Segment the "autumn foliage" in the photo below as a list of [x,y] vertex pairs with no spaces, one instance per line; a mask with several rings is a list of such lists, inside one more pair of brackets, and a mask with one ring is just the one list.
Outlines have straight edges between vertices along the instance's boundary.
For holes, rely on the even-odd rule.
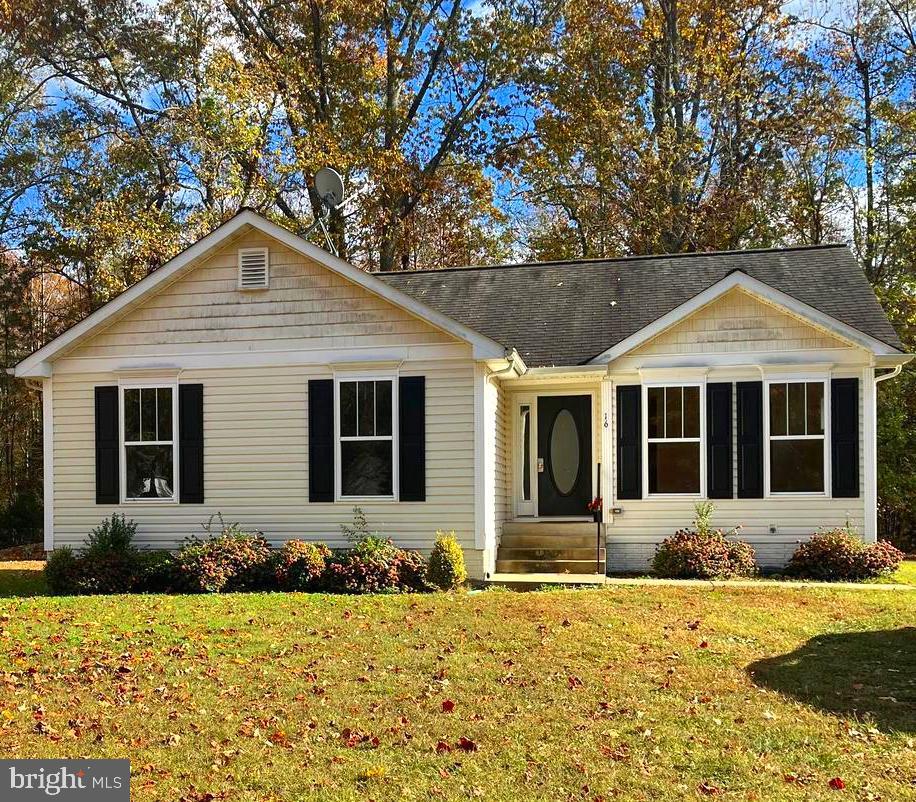
[[[711,503],[697,503],[695,529],[680,530],[675,535],[664,540],[657,549],[652,565],[655,575],[664,578],[693,579],[725,579],[751,576],[756,573],[755,551],[748,543],[727,537],[720,529],[711,529],[710,518],[714,508]],[[734,538],[738,530],[733,530],[730,534]]]
[[[138,550],[132,541],[137,525],[116,514],[91,533],[88,548],[78,553],[67,547],[56,549],[47,562],[45,574],[49,590],[59,595],[147,592],[214,593],[257,590],[320,591],[351,594],[364,593],[423,592],[434,588],[427,578],[429,567],[418,551],[399,548],[390,540],[368,532],[365,516],[357,509],[354,525],[343,528],[354,535],[351,548],[333,551],[324,544],[292,540],[273,550],[261,532],[247,533],[236,523],[227,524],[217,514],[204,526],[206,537],[192,538],[174,555],[167,551]],[[453,559],[463,569],[463,553],[455,541]]]
[[904,557],[902,552],[886,541],[868,544],[848,529],[834,529],[817,533],[806,542],[799,545],[793,554],[786,568],[786,574],[802,578],[826,581],[860,581],[889,575],[898,569]]

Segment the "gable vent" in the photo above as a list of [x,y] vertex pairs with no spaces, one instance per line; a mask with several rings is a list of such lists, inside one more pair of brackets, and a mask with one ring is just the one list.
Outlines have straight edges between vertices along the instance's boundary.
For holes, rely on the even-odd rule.
[[239,272],[238,285],[240,289],[260,289],[269,287],[269,260],[267,248],[239,249]]

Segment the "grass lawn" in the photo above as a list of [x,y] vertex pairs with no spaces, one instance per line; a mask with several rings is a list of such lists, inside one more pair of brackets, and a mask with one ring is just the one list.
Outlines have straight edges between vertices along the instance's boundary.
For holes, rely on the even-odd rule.
[[900,800],[916,798],[916,594],[904,591],[761,588],[614,587],[596,590],[415,596],[338,597],[294,594],[0,599],[0,753],[7,757],[130,757],[134,801],[443,799],[550,800],[815,799]]

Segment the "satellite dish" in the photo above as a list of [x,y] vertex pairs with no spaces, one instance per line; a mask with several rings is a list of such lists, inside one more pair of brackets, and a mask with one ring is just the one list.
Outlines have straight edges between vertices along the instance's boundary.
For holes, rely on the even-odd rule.
[[342,177],[334,169],[327,167],[323,167],[316,172],[314,179],[315,188],[317,193],[326,206],[332,209],[339,207],[343,201],[344,197],[344,185]]

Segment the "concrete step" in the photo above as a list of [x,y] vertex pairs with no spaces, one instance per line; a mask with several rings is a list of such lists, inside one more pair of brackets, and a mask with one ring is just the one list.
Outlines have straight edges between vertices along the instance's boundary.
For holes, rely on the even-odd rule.
[[504,531],[500,540],[500,546],[510,548],[594,548],[597,543],[597,534],[594,530],[588,534],[564,534],[560,535],[548,532],[537,534],[511,534]]
[[[585,560],[506,560],[496,559],[496,573],[501,574],[529,574],[533,573],[552,574],[591,574],[596,572],[596,562]],[[597,564],[597,572],[603,574],[605,570],[605,563],[602,561]]]
[[[517,548],[500,545],[497,554],[497,560],[534,560],[538,561],[551,560],[596,560],[596,549],[594,545],[590,548],[574,548],[554,546],[543,548]],[[601,560],[605,560],[605,549],[601,548],[598,552]]]
[[595,536],[598,525],[593,522],[570,522],[541,520],[535,521],[518,520],[503,522],[503,533],[513,535],[538,535],[543,534],[571,536],[578,535],[590,535]]

